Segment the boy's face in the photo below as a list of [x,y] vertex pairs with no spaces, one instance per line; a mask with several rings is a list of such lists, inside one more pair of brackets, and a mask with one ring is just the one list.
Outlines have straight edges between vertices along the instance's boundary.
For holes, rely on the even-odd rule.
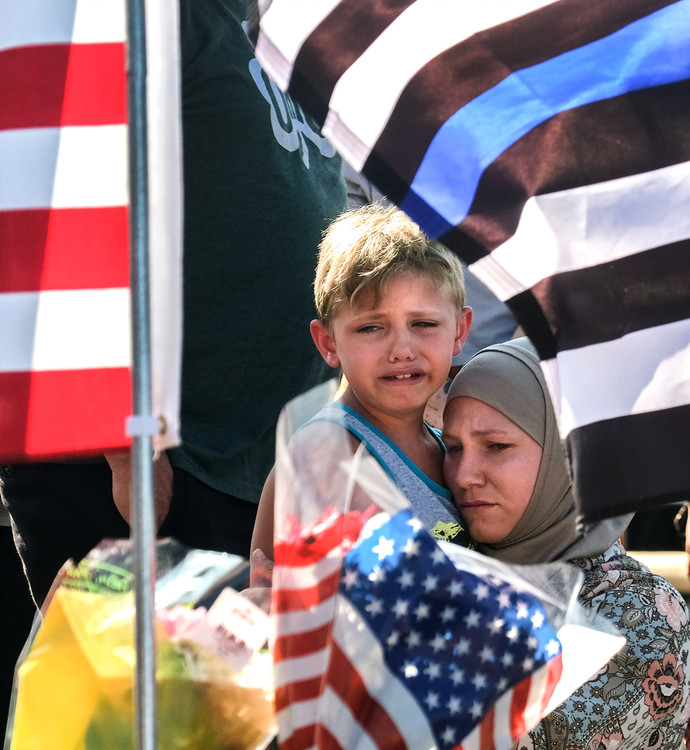
[[449,373],[452,357],[460,351],[469,330],[472,312],[467,308],[458,316],[447,292],[437,288],[428,277],[411,271],[406,271],[390,279],[377,305],[372,292],[363,292],[356,308],[344,303],[336,310],[330,330],[317,320],[312,323],[312,333],[315,342],[326,362],[333,367],[341,366],[349,384],[347,398],[354,399],[352,405],[375,422],[388,417],[399,418],[412,417],[421,419],[426,403],[444,382]]

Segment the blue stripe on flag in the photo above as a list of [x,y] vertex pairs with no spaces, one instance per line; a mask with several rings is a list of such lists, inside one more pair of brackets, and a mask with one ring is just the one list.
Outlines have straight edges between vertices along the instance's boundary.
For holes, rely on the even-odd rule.
[[467,104],[446,121],[433,140],[400,207],[416,220],[431,236],[438,237],[466,218],[483,172],[499,155],[537,125],[566,110],[644,88],[678,81],[690,77],[690,45],[687,38],[690,25],[690,0],[681,1],[647,16],[602,39],[511,75]]

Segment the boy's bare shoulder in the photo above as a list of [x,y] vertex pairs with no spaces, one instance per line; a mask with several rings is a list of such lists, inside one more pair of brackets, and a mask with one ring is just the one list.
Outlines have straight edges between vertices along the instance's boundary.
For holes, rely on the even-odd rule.
[[315,420],[302,428],[292,437],[288,450],[288,458],[292,465],[294,483],[299,489],[301,506],[313,505],[323,510],[329,507],[365,510],[378,501],[374,497],[382,491],[372,493],[372,487],[387,486],[387,477],[376,459],[368,453],[364,461],[355,458],[361,442],[342,425],[327,421]]

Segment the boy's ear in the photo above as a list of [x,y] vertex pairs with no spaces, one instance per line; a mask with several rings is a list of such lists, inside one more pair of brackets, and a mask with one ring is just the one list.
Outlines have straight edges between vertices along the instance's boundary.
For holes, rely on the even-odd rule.
[[338,357],[334,339],[328,327],[319,320],[311,320],[310,326],[310,330],[313,341],[324,360],[331,367],[336,368],[340,366],[340,359]]
[[453,351],[453,356],[459,354],[468,336],[471,327],[473,316],[473,311],[471,307],[465,306],[462,310],[458,319]]

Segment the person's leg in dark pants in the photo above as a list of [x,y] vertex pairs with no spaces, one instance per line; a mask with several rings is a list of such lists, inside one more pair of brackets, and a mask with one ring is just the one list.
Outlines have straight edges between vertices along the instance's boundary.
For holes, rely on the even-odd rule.
[[0,471],[0,492],[11,517],[16,547],[22,559],[35,601],[40,608],[58,572],[67,560],[79,561],[83,557],[104,538],[127,538],[130,533],[129,527],[117,510],[112,499],[112,475],[108,463],[104,460],[93,463],[52,463],[18,464],[3,467]]
[[21,561],[15,549],[11,528],[7,526],[0,526],[0,610],[2,621],[2,642],[0,648],[0,737],[4,737],[4,733],[7,721],[16,662],[28,637],[33,619],[37,611],[31,596]]

